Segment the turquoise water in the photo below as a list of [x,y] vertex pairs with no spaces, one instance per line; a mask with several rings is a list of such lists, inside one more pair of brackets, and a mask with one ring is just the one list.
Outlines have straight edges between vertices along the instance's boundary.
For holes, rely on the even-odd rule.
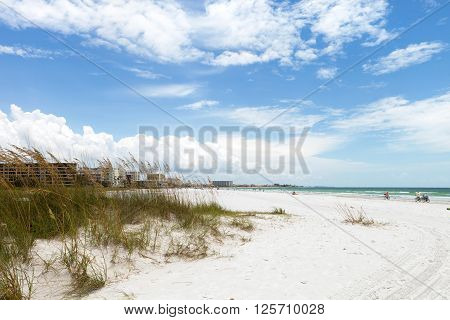
[[356,188],[332,187],[265,187],[245,188],[243,187],[234,189],[270,192],[284,192],[311,193],[315,193],[354,196],[359,196],[379,198],[384,198],[384,193],[388,192],[393,200],[397,199],[414,200],[416,192],[427,193],[431,200],[436,200],[450,202],[450,188],[390,188],[388,187],[384,188],[372,187],[364,188],[360,187]]

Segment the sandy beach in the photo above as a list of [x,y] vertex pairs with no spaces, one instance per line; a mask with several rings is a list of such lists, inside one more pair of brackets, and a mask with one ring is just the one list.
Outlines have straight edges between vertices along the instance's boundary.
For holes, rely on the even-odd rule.
[[[229,241],[217,246],[217,254],[198,261],[178,261],[162,264],[142,257],[134,263],[135,269],[124,279],[112,281],[104,288],[89,295],[88,299],[336,299],[444,299],[450,296],[450,217],[449,204],[419,203],[397,201],[304,194],[293,196],[285,193],[224,190],[219,190],[216,195],[218,202],[227,208],[237,210],[271,211],[275,206],[285,209],[288,215],[259,215],[253,218],[257,228],[247,235],[250,241]],[[383,224],[372,226],[344,224],[336,209],[337,204],[345,204],[356,208],[363,207],[368,216]]]

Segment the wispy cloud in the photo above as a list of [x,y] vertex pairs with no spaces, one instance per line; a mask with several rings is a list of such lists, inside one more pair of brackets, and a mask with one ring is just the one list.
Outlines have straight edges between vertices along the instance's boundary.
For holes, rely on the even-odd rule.
[[286,98],[284,99],[280,99],[279,102],[282,103],[294,104],[294,103],[299,105],[306,106],[313,106],[314,104],[315,103],[311,100],[307,100],[300,98]]
[[140,88],[140,91],[145,95],[151,97],[184,97],[189,96],[193,94],[198,90],[199,86],[195,84],[169,84],[167,85],[160,85],[148,86]]
[[152,79],[169,78],[168,76],[161,74],[152,72],[152,71],[134,67],[125,67],[124,70],[129,71],[136,75],[138,77],[146,79]]
[[46,50],[35,48],[24,46],[8,46],[0,45],[0,54],[7,55],[11,55],[18,56],[24,58],[43,58],[52,59],[56,56],[61,55],[61,52],[55,51]]
[[435,152],[450,152],[450,128],[448,124],[450,120],[450,91],[445,94],[412,102],[400,97],[391,97],[380,100],[360,109],[354,114],[342,119],[332,122],[331,126],[340,130],[344,130],[350,134],[354,134],[358,132],[381,132],[386,133],[388,138],[400,148],[404,149],[410,146],[420,146],[428,150]]
[[318,69],[317,74],[316,73],[317,78],[326,80],[331,79],[337,74],[338,69],[335,67],[331,67],[329,68],[322,68]]
[[379,89],[385,87],[386,87],[387,83],[383,82],[373,82],[371,83],[358,86],[358,88],[363,89]]
[[438,26],[443,26],[447,24],[448,18],[449,17],[444,17],[440,19],[436,22],[437,27]]
[[258,107],[242,107],[233,109],[227,112],[224,116],[243,125],[260,126],[270,122],[272,126],[284,126],[307,127],[311,127],[325,118],[323,116],[316,114],[302,114],[299,108],[282,108],[275,106],[260,106]]
[[424,42],[416,44],[412,44],[405,48],[395,50],[386,56],[379,59],[374,63],[363,64],[363,69],[376,75],[391,73],[404,68],[429,61],[432,57],[434,55],[444,50],[445,44],[438,42]]
[[202,109],[206,107],[211,107],[217,105],[219,102],[215,100],[202,100],[189,104],[183,105],[179,107],[178,108],[178,109],[193,110],[198,110]]
[[439,0],[421,0],[421,1],[427,9],[434,8],[440,5]]

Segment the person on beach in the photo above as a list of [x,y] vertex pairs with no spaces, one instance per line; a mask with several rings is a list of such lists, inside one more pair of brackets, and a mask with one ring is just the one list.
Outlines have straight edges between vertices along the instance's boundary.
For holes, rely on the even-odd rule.
[[428,195],[421,192],[416,192],[416,202],[428,202],[426,203],[430,202],[430,199]]
[[390,197],[389,192],[385,192],[384,195],[386,200],[390,200]]
[[416,202],[419,202],[420,201],[422,197],[422,193],[420,192],[416,192],[416,199],[415,197]]

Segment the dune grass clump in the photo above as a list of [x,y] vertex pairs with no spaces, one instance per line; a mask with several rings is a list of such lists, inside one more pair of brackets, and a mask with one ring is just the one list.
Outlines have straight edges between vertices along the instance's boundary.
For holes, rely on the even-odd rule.
[[204,232],[199,234],[188,234],[187,236],[180,238],[173,237],[170,241],[168,247],[164,255],[167,261],[172,257],[176,257],[190,260],[194,260],[203,258],[207,256],[209,251],[209,246],[207,240],[207,236]]
[[11,236],[8,225],[4,222],[0,222],[0,300],[17,300],[30,299],[31,297],[33,285],[33,274],[30,275],[27,271],[27,266],[29,262],[29,257],[30,237],[26,235],[17,241]]
[[32,292],[33,286],[33,275],[29,275],[21,263],[10,259],[0,261],[0,300],[20,300],[31,299]]
[[345,223],[356,224],[362,225],[365,226],[371,226],[380,224],[382,223],[377,222],[373,219],[367,216],[366,212],[365,211],[362,207],[358,209],[344,205],[338,204],[337,209],[338,213],[343,217]]
[[107,268],[105,262],[102,266],[96,262],[94,257],[88,254],[86,248],[80,249],[79,244],[77,241],[72,240],[69,244],[65,243],[61,255],[61,260],[72,278],[72,290],[68,291],[71,295],[83,296],[101,288],[106,284],[107,276]]
[[280,215],[284,215],[286,214],[286,210],[282,208],[274,208],[271,213],[271,214]]
[[250,220],[240,217],[236,217],[238,218],[233,218],[230,223],[231,226],[239,229],[245,231],[250,232],[254,230],[254,225]]
[[[191,198],[176,188],[152,186],[144,189],[128,184],[118,188],[105,188],[92,176],[84,163],[77,161],[77,172],[73,181],[73,174],[62,178],[53,165],[61,162],[50,154],[45,155],[37,150],[14,147],[10,149],[0,149],[0,163],[18,171],[13,181],[4,179],[0,175],[0,285],[1,299],[23,299],[31,296],[32,278],[23,274],[24,267],[32,258],[30,253],[36,241],[42,239],[57,239],[62,245],[61,253],[56,261],[44,261],[43,270],[48,272],[53,265],[61,264],[70,274],[72,290],[68,293],[81,296],[105,286],[107,279],[106,265],[98,264],[95,258],[86,248],[101,248],[112,247],[125,250],[130,257],[133,252],[154,252],[159,248],[164,247],[164,257],[176,256],[191,259],[198,259],[206,256],[209,252],[208,239],[219,239],[223,236],[221,228],[224,222],[232,219],[231,226],[242,230],[251,231],[253,227],[250,222],[237,217],[240,213],[224,209],[216,203]],[[124,171],[134,170],[144,174],[160,172],[161,168],[155,164],[141,163],[132,158],[117,161]],[[110,169],[112,165],[108,159],[98,162],[99,172]],[[30,162],[38,174],[31,175],[27,172]],[[167,232],[169,241],[168,246],[161,246],[163,236],[167,240]],[[175,232],[182,236],[174,237]],[[70,184],[65,183],[71,178]]]

